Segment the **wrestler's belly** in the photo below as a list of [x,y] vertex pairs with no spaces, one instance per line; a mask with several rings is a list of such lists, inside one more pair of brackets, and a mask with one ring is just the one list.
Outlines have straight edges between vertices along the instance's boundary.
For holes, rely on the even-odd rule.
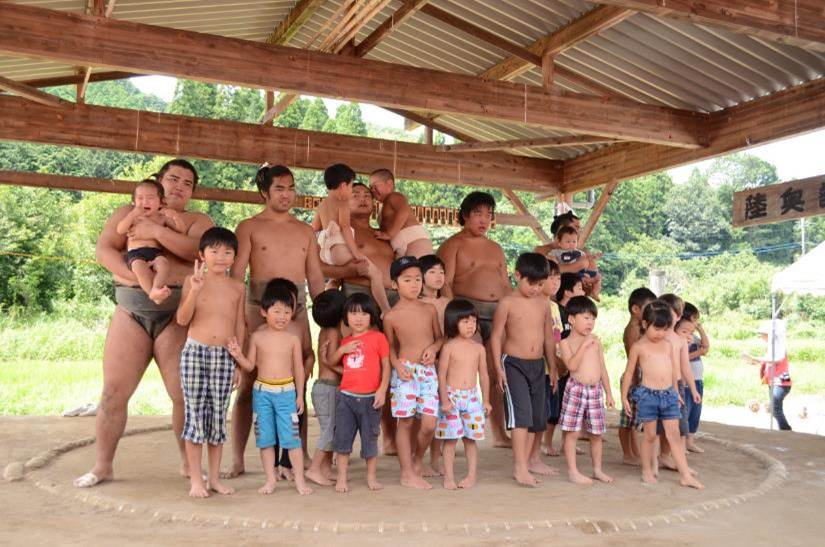
[[458,276],[454,279],[452,286],[453,294],[457,296],[461,296],[483,301],[498,301],[503,295],[503,290],[500,275],[497,271],[493,272],[477,271],[475,274]]

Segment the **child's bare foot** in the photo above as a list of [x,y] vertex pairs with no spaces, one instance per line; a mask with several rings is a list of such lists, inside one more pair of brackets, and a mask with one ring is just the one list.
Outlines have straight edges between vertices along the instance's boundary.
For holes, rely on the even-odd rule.
[[228,487],[222,484],[219,480],[215,479],[210,481],[207,486],[209,490],[217,493],[221,495],[229,495],[234,494],[235,491],[234,488]]
[[444,489],[451,490],[456,490],[459,488],[458,487],[454,480],[450,479],[448,479],[445,477],[443,481],[443,485]]
[[409,488],[427,490],[432,489],[432,485],[421,477],[415,475],[410,477],[406,477],[402,476],[400,482],[401,485]]
[[464,488],[469,488],[473,487],[476,483],[476,475],[468,475],[458,483],[458,487],[463,489]]
[[383,489],[383,485],[374,477],[367,477],[367,484],[368,488],[372,491],[377,491]]
[[313,493],[314,491],[312,488],[305,484],[298,485],[296,482],[296,488],[297,492],[301,495],[308,495]]
[[514,471],[513,477],[520,485],[530,487],[536,487],[539,482],[529,471],[522,472]]
[[202,480],[193,480],[190,487],[189,496],[195,498],[205,498],[209,497],[209,493],[207,489]]
[[586,485],[591,485],[593,481],[588,477],[582,474],[578,471],[573,472],[568,472],[568,480],[573,483],[577,484]]
[[698,446],[694,443],[689,443],[686,445],[686,449],[690,452],[697,453],[704,453],[705,451],[704,449]]
[[688,478],[684,478],[684,477],[680,479],[680,485],[697,489],[701,490],[705,488],[701,483],[692,476]]
[[624,465],[635,466],[639,466],[641,462],[639,458],[635,456],[631,455],[624,455],[623,458],[622,462]]
[[558,475],[558,470],[550,466],[545,464],[540,460],[536,458],[536,460],[528,462],[528,470],[533,473],[545,476]]
[[267,481],[263,486],[258,489],[258,493],[263,495],[267,495],[271,494],[275,491],[277,482],[276,479],[272,481]]
[[429,465],[424,465],[421,473],[423,477],[432,477],[441,476],[443,473]]
[[171,289],[165,285],[164,287],[152,288],[148,294],[149,299],[153,301],[155,304],[159,304],[168,298],[171,294]]
[[593,474],[593,478],[594,478],[602,482],[609,483],[613,482],[614,481],[613,477],[610,476],[606,474],[601,470],[594,470]]
[[349,491],[348,486],[347,480],[345,479],[338,478],[336,482],[335,488],[336,492],[341,493],[346,493]]
[[385,442],[382,448],[382,454],[389,456],[393,456],[397,455],[397,449],[394,442],[390,441],[391,442]]
[[691,475],[696,476],[699,474],[698,470],[696,470],[690,467],[687,467],[688,471]]
[[278,477],[285,480],[290,481],[294,481],[294,475],[292,470],[288,468],[284,467],[278,467]]
[[646,484],[657,484],[658,480],[656,476],[652,472],[650,473],[644,473],[643,471],[642,476],[642,482]]
[[503,437],[505,438],[495,440],[493,446],[497,448],[512,448],[512,442],[510,438],[506,437]]
[[552,446],[545,446],[547,447],[542,447],[541,450],[542,454],[552,457],[559,457],[560,455],[559,451],[554,447]]
[[230,479],[235,478],[245,473],[244,463],[235,463],[230,467],[220,473],[220,478],[226,479]]
[[333,481],[327,476],[322,472],[317,472],[312,469],[310,469],[305,472],[305,478],[321,486],[329,486],[333,485]]
[[673,459],[672,455],[668,454],[668,455],[659,457],[659,463],[660,467],[663,467],[671,471],[679,471]]
[[585,454],[585,451],[581,448],[577,446],[576,447],[576,453],[577,455],[581,455]]

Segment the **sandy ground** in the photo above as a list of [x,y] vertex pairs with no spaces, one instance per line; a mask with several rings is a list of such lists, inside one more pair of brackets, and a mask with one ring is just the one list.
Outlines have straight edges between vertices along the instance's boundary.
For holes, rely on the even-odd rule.
[[[320,487],[313,496],[301,497],[284,482],[271,497],[261,497],[255,491],[263,476],[252,444],[246,454],[249,475],[232,481],[239,493],[197,502],[186,497],[186,481],[177,476],[177,453],[169,430],[123,438],[116,462],[117,480],[94,489],[86,501],[78,500],[70,480],[90,467],[94,448],[93,444],[64,453],[42,469],[29,472],[22,482],[0,482],[0,544],[44,543],[71,544],[176,544],[194,540],[205,544],[314,543],[355,544],[393,542],[404,544],[545,544],[552,540],[567,545],[692,545],[697,544],[768,545],[780,538],[784,545],[812,545],[825,531],[821,508],[825,502],[825,439],[801,433],[783,433],[706,423],[704,430],[715,438],[736,444],[702,441],[708,453],[690,457],[708,488],[702,493],[677,487],[675,474],[663,472],[661,483],[653,488],[640,486],[637,469],[621,466],[614,428],[607,432],[606,470],[616,476],[615,484],[579,488],[558,477],[547,479],[536,489],[519,488],[509,479],[510,453],[505,450],[482,446],[480,485],[469,491],[447,492],[438,485],[430,492],[412,492],[397,485],[397,465],[394,458],[380,458],[379,476],[386,488],[379,493],[368,492],[363,482],[363,463],[353,464],[351,493],[344,496]],[[0,419],[0,464],[23,460],[66,442],[87,437],[93,433],[93,418],[9,417]],[[764,459],[776,458],[788,470],[788,478],[773,490],[725,505],[716,502],[752,491],[771,475]],[[672,517],[669,524],[656,516],[711,503],[710,509],[684,522]],[[604,523],[641,521],[654,519],[654,526],[636,530],[609,531]],[[129,428],[165,425],[168,417],[139,417],[130,419]],[[601,523],[606,532],[599,535],[593,527],[580,525],[584,516]],[[170,521],[170,515],[195,521],[191,523]],[[749,446],[761,452],[765,458],[746,453]],[[562,467],[561,460],[547,457],[546,462]],[[581,456],[581,467],[589,471],[587,457]],[[562,524],[567,518],[580,524],[574,527]],[[458,470],[464,470],[464,459],[457,460]],[[257,528],[242,526],[245,518]],[[333,523],[341,525],[337,532],[330,531]],[[555,523],[551,529],[539,523]]]
[[[797,394],[792,391],[784,402],[783,408],[787,419],[795,431],[819,435],[825,435],[825,397],[819,395]],[[702,424],[711,422],[764,429],[770,429],[772,420],[769,411],[767,394],[757,401],[760,406],[757,412],[743,406],[705,407],[702,411]],[[773,420],[773,428],[776,429],[776,422]]]

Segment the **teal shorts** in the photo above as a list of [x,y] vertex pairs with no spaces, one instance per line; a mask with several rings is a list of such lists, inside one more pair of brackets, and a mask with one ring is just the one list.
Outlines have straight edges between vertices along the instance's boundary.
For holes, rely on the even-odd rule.
[[287,450],[301,447],[296,401],[295,385],[270,387],[256,381],[253,387],[253,398],[252,402],[256,447],[260,449],[278,446]]

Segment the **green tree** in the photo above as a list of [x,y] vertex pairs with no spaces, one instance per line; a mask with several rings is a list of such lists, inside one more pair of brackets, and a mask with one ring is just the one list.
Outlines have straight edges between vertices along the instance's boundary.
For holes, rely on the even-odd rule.
[[329,119],[329,114],[324,101],[320,98],[316,98],[310,102],[307,100],[307,105],[302,119],[297,127],[307,130],[317,131],[321,131]]
[[728,249],[731,241],[730,221],[726,219],[722,207],[717,198],[715,190],[710,186],[706,177],[699,170],[694,170],[687,182],[673,187],[667,196],[665,209],[668,218],[667,227],[668,236],[677,242],[688,252],[709,252]]

